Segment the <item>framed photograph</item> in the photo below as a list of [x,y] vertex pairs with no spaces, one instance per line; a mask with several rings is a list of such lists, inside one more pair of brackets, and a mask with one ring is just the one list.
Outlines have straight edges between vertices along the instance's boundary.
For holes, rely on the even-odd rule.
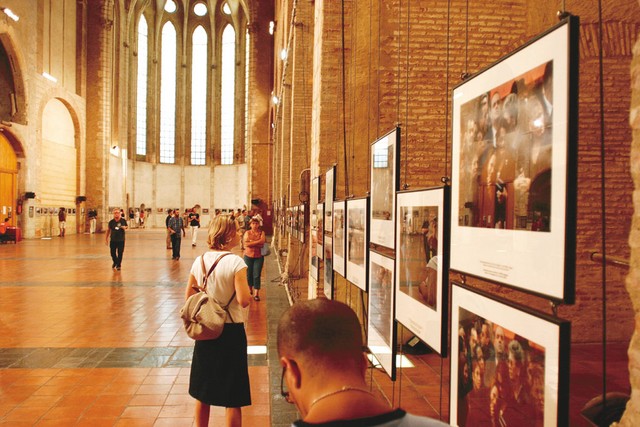
[[42,209],[41,207],[37,207],[36,209],[36,213],[37,215],[41,215],[42,213]]
[[449,198],[449,186],[436,188],[398,192],[396,199],[397,222],[396,227],[396,319],[436,352],[445,358],[447,353],[448,301],[448,252]]
[[299,235],[299,226],[298,222],[299,220],[298,211],[299,207],[297,205],[292,207],[292,236],[297,239]]
[[369,198],[360,198],[347,200],[346,205],[346,279],[365,292],[367,291],[367,271],[368,267],[367,263],[368,245],[368,222]]
[[346,258],[345,254],[346,244],[346,201],[335,201],[333,209],[333,270],[337,273],[346,278]]
[[570,322],[535,311],[491,296],[454,282],[452,288],[451,320],[452,330],[457,332],[457,337],[452,333],[451,353],[450,388],[450,424],[454,426],[490,426],[494,425],[541,426],[569,426]]
[[336,166],[334,165],[326,172],[325,177],[325,199],[324,203],[325,211],[325,232],[328,232],[330,235],[333,231],[333,204],[335,196],[335,178]]
[[396,352],[396,330],[394,316],[395,309],[394,298],[395,291],[394,284],[394,260],[373,251],[369,251],[369,268],[370,286],[369,293],[367,346],[369,350],[392,380],[395,380],[396,370],[395,356]]
[[209,209],[207,208],[203,208],[202,211],[203,214],[209,214]]
[[322,236],[317,233],[318,225],[318,216],[317,205],[316,209],[312,210],[310,214],[310,234],[311,244],[310,248],[311,252],[310,271],[310,275],[317,283],[319,280],[320,258],[318,254],[318,238]]
[[306,230],[305,225],[305,205],[303,204],[298,206],[298,238],[300,242],[304,243],[305,241],[305,234]]
[[325,250],[324,259],[324,292],[325,296],[329,299],[333,299],[333,240],[330,235],[326,234],[324,237],[324,252]]
[[453,89],[452,149],[451,269],[565,303],[574,303],[575,277],[578,99],[578,57],[579,25],[578,18],[570,17],[493,65],[468,79]]
[[324,203],[317,203],[317,244],[318,248],[317,253],[320,260],[324,259],[324,250],[323,246],[324,242],[323,236],[324,236]]
[[370,196],[371,200],[370,219],[370,242],[375,245],[379,245],[394,250],[395,206],[395,194],[398,185],[400,137],[400,128],[396,128],[371,144],[370,157]]

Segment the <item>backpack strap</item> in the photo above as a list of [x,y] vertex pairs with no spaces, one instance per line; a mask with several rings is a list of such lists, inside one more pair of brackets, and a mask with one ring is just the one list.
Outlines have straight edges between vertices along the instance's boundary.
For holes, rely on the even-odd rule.
[[[204,253],[201,257],[201,263],[203,272],[206,272],[203,280],[203,284],[202,288],[198,288],[203,292],[206,291],[208,277],[209,277],[217,265],[220,260],[224,257],[231,254],[229,251],[220,255],[213,264],[207,272],[204,262]],[[228,309],[229,306],[235,297],[236,295],[235,289],[233,294],[226,305],[222,307],[227,313],[233,323],[233,319]]]

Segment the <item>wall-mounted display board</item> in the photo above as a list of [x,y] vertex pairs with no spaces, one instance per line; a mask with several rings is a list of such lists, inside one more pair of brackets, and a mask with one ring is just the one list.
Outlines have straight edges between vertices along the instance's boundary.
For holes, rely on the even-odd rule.
[[305,235],[306,231],[305,222],[305,205],[303,204],[298,206],[298,210],[297,212],[298,218],[297,222],[298,230],[298,238],[300,242],[304,243],[305,241]]
[[393,250],[395,242],[394,236],[395,222],[395,195],[399,181],[398,176],[399,172],[400,128],[396,128],[371,144],[370,155],[370,228],[370,242],[375,245],[379,245]]
[[447,353],[448,297],[448,267],[449,249],[448,245],[449,205],[449,186],[436,188],[398,192],[396,200],[397,223],[396,228],[396,319],[434,350],[445,358]]
[[346,206],[346,277],[348,281],[364,291],[367,291],[367,274],[368,234],[369,198],[347,199]]
[[333,286],[334,282],[333,277],[333,238],[328,234],[324,236],[324,252],[325,250],[324,259],[324,293],[327,298],[333,299]]
[[326,172],[325,177],[325,198],[324,202],[325,214],[325,232],[332,233],[333,229],[333,203],[335,195],[335,185],[336,187],[335,178],[336,166],[334,165]]
[[394,297],[395,293],[394,280],[394,260],[374,251],[369,251],[369,293],[367,346],[369,350],[392,380],[395,380],[396,372],[396,343],[395,310]]
[[450,379],[450,424],[454,426],[565,426],[569,425],[570,322],[528,309],[453,282],[452,288],[451,321],[452,335]]
[[346,278],[346,258],[345,254],[346,246],[346,201],[335,201],[333,211],[333,270],[337,273]]
[[570,17],[486,69],[466,80],[453,90],[452,153],[451,269],[565,303],[574,303],[578,111],[578,58],[579,24],[577,17]]
[[319,268],[320,258],[318,255],[318,235],[317,231],[318,225],[318,214],[317,207],[310,212],[310,237],[311,243],[310,248],[311,252],[310,271],[310,275],[317,283],[319,280]]
[[317,254],[319,259],[322,260],[324,257],[324,238],[323,240],[324,232],[324,203],[317,203],[317,224],[316,228],[317,238]]

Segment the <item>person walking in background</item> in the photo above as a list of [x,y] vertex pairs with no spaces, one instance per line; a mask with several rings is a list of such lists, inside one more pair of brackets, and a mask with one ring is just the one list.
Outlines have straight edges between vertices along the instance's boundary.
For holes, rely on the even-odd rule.
[[66,219],[66,208],[62,207],[60,207],[58,212],[59,226],[59,237],[65,237]]
[[90,224],[90,234],[95,234],[96,230],[97,218],[97,211],[94,209],[90,209],[88,213],[89,220]]
[[113,263],[112,264],[112,269],[120,270],[122,261],[125,244],[125,231],[128,227],[127,221],[122,216],[121,210],[115,208],[113,212],[114,218],[109,221],[107,230],[105,243],[110,246],[110,251]]
[[168,228],[171,235],[172,253],[172,259],[179,260],[180,257],[181,239],[186,234],[185,231],[184,222],[180,214],[179,209],[173,211],[174,215],[170,218],[168,222]]
[[368,360],[364,353],[361,328],[357,315],[348,305],[336,301],[320,298],[295,302],[282,316],[277,327],[277,348],[282,369],[282,385],[286,384],[288,392],[281,386],[281,394],[291,403],[295,404],[303,420],[294,422],[293,426],[352,426],[443,427],[447,425],[434,419],[412,415],[399,408],[393,409],[376,395],[367,384]]
[[196,247],[196,242],[198,230],[200,227],[200,216],[194,207],[190,213],[189,212],[188,218],[191,234],[192,243],[192,247]]
[[167,212],[167,216],[165,220],[166,234],[166,249],[172,249],[171,242],[171,231],[169,227],[169,221],[172,217],[173,213],[173,209],[168,209]]
[[261,249],[266,240],[265,234],[260,228],[260,221],[256,218],[250,219],[250,229],[243,233],[244,260],[247,265],[247,279],[252,296],[255,290],[254,300],[260,301],[259,293],[261,286],[260,280],[264,259],[261,253]]
[[222,305],[229,302],[227,319],[221,336],[212,340],[196,340],[194,348],[189,381],[189,394],[196,399],[195,422],[196,426],[208,426],[210,412],[210,405],[226,407],[226,426],[238,427],[242,425],[241,407],[251,405],[251,399],[248,368],[247,341],[242,308],[248,307],[251,301],[247,283],[246,265],[240,257],[229,252],[235,248],[240,241],[235,222],[225,215],[221,215],[214,218],[209,226],[207,243],[210,250],[195,259],[191,269],[186,290],[186,299],[194,294],[198,287],[202,287],[204,276],[217,261],[214,273],[209,277],[206,292]]

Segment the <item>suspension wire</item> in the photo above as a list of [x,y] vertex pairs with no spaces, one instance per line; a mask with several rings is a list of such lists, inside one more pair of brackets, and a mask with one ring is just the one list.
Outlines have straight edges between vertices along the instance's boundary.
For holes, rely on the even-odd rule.
[[[355,70],[357,69],[357,37],[358,33],[357,28],[358,18],[358,2],[353,2],[353,7],[355,8],[352,15],[352,22],[353,20],[351,35],[352,63],[351,61],[351,88],[353,94],[350,98],[351,102],[351,108],[350,110],[352,127],[350,145],[350,173],[354,174],[355,154],[355,122],[356,118],[355,109],[356,104],[355,101],[355,88],[357,87]],[[345,196],[351,195],[350,188],[345,188]]]
[[469,37],[469,0],[466,0],[466,13],[465,34],[465,63],[464,72],[465,76],[468,75],[468,59]]
[[408,0],[407,12],[407,16],[406,57],[406,99],[405,122],[405,128],[404,133],[405,137],[405,141],[404,145],[405,151],[404,184],[405,190],[408,186],[407,180],[408,166],[408,150],[409,140],[408,136],[409,122],[409,81],[410,55],[409,51],[410,47],[410,32],[411,0]]
[[[345,1],[341,0],[341,36],[342,50],[341,48],[342,66],[342,114],[343,118],[342,122],[343,128],[343,157],[345,176],[345,188],[347,195],[349,192],[348,159],[347,154],[347,150],[346,107],[346,77],[345,54]],[[330,201],[324,201],[327,203]]]
[[599,70],[600,80],[599,84],[600,108],[600,137],[601,177],[601,242],[602,264],[602,338],[603,342],[602,351],[602,367],[603,373],[602,386],[603,406],[606,410],[607,378],[607,320],[607,292],[606,257],[606,196],[605,177],[606,169],[605,132],[604,91],[603,38],[602,0],[598,0],[599,54]]
[[371,82],[372,52],[372,9],[371,4],[373,0],[369,0],[369,47],[368,51],[369,55],[368,62],[368,66],[367,93],[368,102],[367,109],[367,141],[371,141],[370,134],[370,126],[371,94]]
[[[376,140],[380,134],[380,73],[380,63],[381,41],[381,0],[378,0],[378,25],[377,29],[378,33],[377,68],[377,100],[376,98],[377,106],[376,112],[377,116]],[[369,155],[369,162],[371,160]],[[371,139],[368,140],[371,141]]]
[[444,170],[443,177],[446,177],[449,166],[448,152],[449,132],[448,120],[449,114],[449,77],[450,55],[450,42],[451,20],[451,0],[447,0],[447,27],[446,46],[445,89],[445,138],[445,161],[443,165]]
[[400,72],[401,50],[401,32],[402,10],[402,0],[400,0],[399,5],[398,19],[397,42],[398,46],[397,51],[397,55],[396,88],[396,124],[400,124],[400,78],[401,70]]
[[[309,140],[307,122],[307,111],[308,113],[307,104],[307,89],[306,66],[306,48],[304,35],[305,31],[305,25],[300,21],[300,33],[302,53],[302,72],[303,82],[302,86],[303,92],[303,108],[304,132],[306,168],[310,168]],[[293,22],[293,31],[297,33],[297,27],[296,22]]]

